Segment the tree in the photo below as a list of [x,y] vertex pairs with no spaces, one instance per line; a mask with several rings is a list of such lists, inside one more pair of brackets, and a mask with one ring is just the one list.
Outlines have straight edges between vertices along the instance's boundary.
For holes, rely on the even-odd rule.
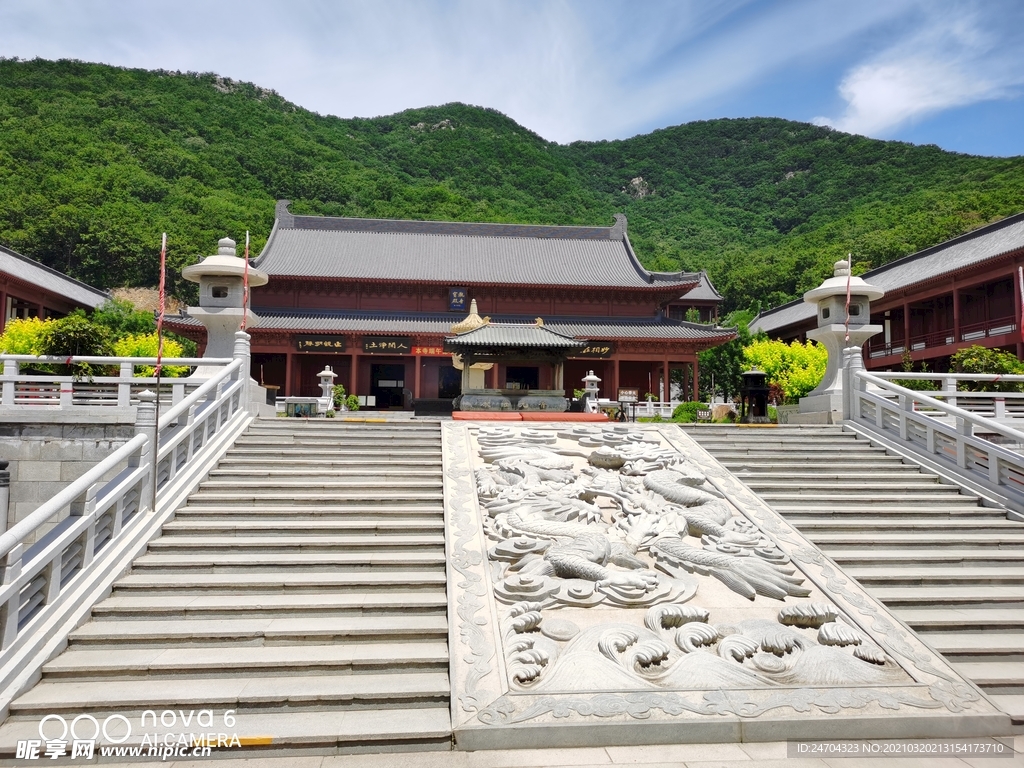
[[123,299],[114,299],[106,302],[94,310],[91,316],[92,322],[107,328],[116,340],[126,336],[152,333],[155,329],[155,320],[152,313],[136,309],[132,303]]
[[733,396],[739,394],[742,384],[741,375],[744,369],[744,347],[752,342],[752,337],[748,329],[748,324],[753,318],[753,313],[746,311],[736,311],[726,316],[723,322],[725,326],[735,326],[737,330],[737,338],[720,346],[698,353],[700,391],[707,394],[709,401],[713,401],[716,392],[721,392],[726,401],[731,400]]
[[826,368],[828,357],[825,347],[809,340],[806,344],[796,340],[788,344],[780,341],[765,339],[756,339],[744,349],[744,359],[748,364],[765,372],[769,383],[778,385],[783,391],[786,404],[794,404],[820,384]]

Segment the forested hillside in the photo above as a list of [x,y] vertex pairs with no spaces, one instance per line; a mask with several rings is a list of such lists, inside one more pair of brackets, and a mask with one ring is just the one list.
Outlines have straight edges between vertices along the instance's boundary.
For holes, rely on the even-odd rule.
[[947,153],[936,147],[872,140],[801,123],[769,118],[696,122],[616,142],[552,144],[494,110],[456,104],[418,109],[371,119],[342,119],[314,114],[254,85],[228,81],[211,74],[152,72],[73,62],[0,60],[0,242],[100,287],[153,284],[160,231],[168,231],[171,263],[178,268],[209,252],[224,233],[239,239],[250,229],[257,253],[272,225],[274,200],[290,197],[295,212],[358,216],[607,225],[616,210],[628,214],[631,238],[643,262],[654,269],[707,269],[732,308],[778,304],[819,282],[834,260],[850,251],[863,270],[1024,208],[1024,158],[996,159]]

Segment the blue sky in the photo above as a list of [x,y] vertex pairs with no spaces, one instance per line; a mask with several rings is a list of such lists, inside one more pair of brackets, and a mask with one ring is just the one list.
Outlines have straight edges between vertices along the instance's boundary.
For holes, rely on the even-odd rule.
[[12,57],[75,58],[124,66],[210,72],[271,88],[304,108],[344,117],[388,114],[412,107],[458,101],[496,108],[551,141],[619,139],[681,122],[722,117],[771,116],[813,122],[872,137],[936,144],[948,150],[990,155],[1024,155],[1024,0],[544,0],[332,0],[0,0],[0,56]]

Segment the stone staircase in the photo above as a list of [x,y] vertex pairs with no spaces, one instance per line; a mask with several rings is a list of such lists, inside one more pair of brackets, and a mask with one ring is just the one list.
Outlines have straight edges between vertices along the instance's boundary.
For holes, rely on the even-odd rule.
[[978,498],[891,454],[839,426],[745,427],[710,425],[687,425],[688,433],[865,587],[990,696],[1018,724],[1024,724],[1024,524],[1007,520],[1005,510],[980,506]]
[[[271,750],[372,751],[451,748],[440,430],[437,422],[394,425],[277,419],[256,421],[106,598],[94,608],[91,620],[70,634],[68,650],[44,666],[41,682],[12,703],[11,716],[0,731],[5,749],[19,738],[33,738],[41,716],[54,713],[70,719],[85,712],[101,720],[109,713],[125,714],[136,729],[144,711],[213,709],[217,728],[158,727],[146,731],[237,732],[242,743]],[[222,726],[223,711],[236,710],[236,728]]]

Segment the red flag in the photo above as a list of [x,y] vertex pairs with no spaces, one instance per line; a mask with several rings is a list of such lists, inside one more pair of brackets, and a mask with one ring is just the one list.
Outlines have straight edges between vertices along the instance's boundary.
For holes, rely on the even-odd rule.
[[244,331],[246,328],[246,321],[248,298],[249,291],[248,286],[249,256],[250,235],[247,229],[246,236],[244,255],[243,288],[243,312],[240,330]]
[[166,249],[166,233],[163,233],[160,257],[159,305],[159,311],[157,321],[157,333],[158,339],[157,362],[153,375],[160,378],[162,367],[163,341],[162,330],[165,312],[165,283]]

